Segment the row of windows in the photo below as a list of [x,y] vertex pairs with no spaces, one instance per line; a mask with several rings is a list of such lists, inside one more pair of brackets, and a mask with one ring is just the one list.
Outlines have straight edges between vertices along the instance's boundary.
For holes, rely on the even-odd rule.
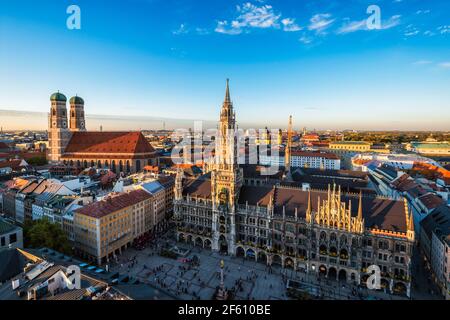
[[[12,244],[17,242],[17,234],[15,233],[9,235],[9,244]],[[6,246],[6,237],[4,236],[3,235],[0,239],[0,246],[2,247]]]

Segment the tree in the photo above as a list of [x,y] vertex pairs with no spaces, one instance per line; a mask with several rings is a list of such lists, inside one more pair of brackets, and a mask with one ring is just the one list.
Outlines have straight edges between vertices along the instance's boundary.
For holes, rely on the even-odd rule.
[[27,160],[27,163],[33,166],[42,166],[47,164],[48,163],[45,157],[32,157]]
[[64,232],[57,224],[52,223],[46,219],[42,219],[40,220],[27,222],[24,226],[24,235],[25,247],[35,248],[39,248],[46,247],[57,251],[66,254],[71,254],[72,250],[71,246],[66,234]]

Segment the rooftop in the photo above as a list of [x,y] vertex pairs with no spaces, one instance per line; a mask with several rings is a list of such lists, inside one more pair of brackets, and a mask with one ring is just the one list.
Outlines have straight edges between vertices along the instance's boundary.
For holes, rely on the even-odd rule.
[[130,192],[111,196],[101,201],[95,202],[75,211],[76,213],[92,217],[98,219],[133,205],[146,200],[152,197],[149,193],[143,190],[135,190]]
[[333,153],[320,152],[306,151],[298,151],[294,150],[290,152],[292,156],[305,157],[318,157],[333,160],[339,160],[340,158],[336,155]]
[[340,141],[338,142],[330,142],[330,145],[334,145],[332,144],[339,145],[371,145],[371,143],[362,141]]
[[[298,217],[305,218],[308,199],[308,192],[297,188],[256,186],[243,186],[239,198],[239,203],[252,205],[267,206],[271,197],[274,202],[274,213],[281,215],[283,211],[283,206],[285,209],[285,215],[293,217],[297,208]],[[368,196],[362,198],[363,208],[363,214],[366,228],[372,228],[397,232],[406,232],[406,218],[404,202]],[[342,194],[341,202],[351,203],[352,215],[357,217],[358,204],[359,198],[357,194]],[[317,211],[318,197],[323,200],[327,198],[327,191],[311,191],[312,209]]]
[[431,233],[433,232],[440,238],[447,242],[448,245],[450,245],[450,237],[449,239],[450,231],[450,208],[444,205],[435,209],[429,214],[421,221],[421,226],[428,238],[431,238]]
[[96,154],[96,157],[103,155],[106,157],[110,158],[112,154],[133,154],[137,157],[140,155],[152,155],[155,151],[148,141],[144,137],[141,132],[74,132],[68,145],[65,150],[65,154],[62,158],[72,158],[78,155]]
[[0,217],[0,235],[2,235],[10,232],[18,228],[18,227],[13,224],[9,222],[3,218]]

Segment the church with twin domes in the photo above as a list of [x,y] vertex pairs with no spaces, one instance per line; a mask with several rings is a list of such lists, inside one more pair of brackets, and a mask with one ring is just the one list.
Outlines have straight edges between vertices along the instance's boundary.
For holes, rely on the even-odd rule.
[[75,166],[83,169],[91,167],[109,169],[118,174],[122,173],[127,174],[141,171],[145,165],[156,165],[158,161],[157,153],[140,131],[87,131],[86,126],[84,107],[84,100],[77,95],[69,99],[69,110],[67,110],[67,97],[58,91],[50,96],[51,104],[48,129],[49,148],[48,159],[51,163]]

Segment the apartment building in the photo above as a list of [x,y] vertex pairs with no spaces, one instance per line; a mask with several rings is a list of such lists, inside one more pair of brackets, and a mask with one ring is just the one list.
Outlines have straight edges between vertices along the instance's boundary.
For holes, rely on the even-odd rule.
[[152,195],[142,190],[135,190],[127,193],[113,194],[102,200],[83,207],[74,211],[73,221],[74,229],[75,245],[76,251],[87,259],[100,264],[108,262],[110,258],[114,258],[131,245],[134,239],[146,232],[151,225],[147,222],[151,217],[152,210],[151,201]]

